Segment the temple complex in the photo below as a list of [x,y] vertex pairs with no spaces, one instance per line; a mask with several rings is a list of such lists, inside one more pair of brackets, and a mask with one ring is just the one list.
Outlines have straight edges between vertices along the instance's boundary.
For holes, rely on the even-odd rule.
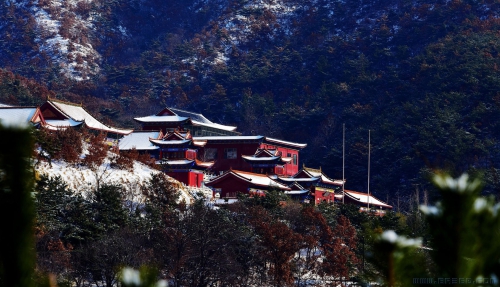
[[[198,187],[207,187],[212,189],[214,198],[233,202],[239,193],[254,195],[263,195],[265,191],[279,190],[299,201],[317,204],[323,202],[332,203],[339,200],[345,181],[330,178],[320,170],[299,165],[300,151],[308,146],[304,143],[297,143],[260,135],[254,136],[244,136],[237,132],[235,127],[215,123],[200,114],[173,108],[164,108],[155,115],[135,118],[142,126],[143,131],[138,131],[124,137],[121,141],[130,144],[133,139],[142,139],[142,143],[137,143],[137,150],[149,153],[154,156],[167,174],[189,186]],[[343,200],[361,206],[367,205],[361,197],[350,191]],[[393,208],[388,205],[367,195],[374,207]],[[159,133],[146,138],[151,129]],[[124,150],[124,145],[120,144],[120,150]]]
[[214,123],[201,114],[173,108],[165,108],[154,115],[133,119],[142,125],[142,130],[135,131],[108,126],[99,121],[84,109],[81,105],[50,99],[39,107],[13,107],[0,104],[0,124],[7,126],[12,125],[30,125],[51,130],[57,130],[84,126],[91,130],[106,133],[109,138],[115,138],[113,143],[122,152],[135,150],[153,157],[164,172],[189,187],[211,189],[214,199],[235,200],[238,194],[263,195],[265,191],[278,190],[301,202],[318,204],[322,202],[332,203],[336,201],[357,205],[363,208],[371,207],[380,210],[393,209],[391,206],[369,194],[343,189],[345,184],[344,180],[333,179],[324,174],[321,169],[313,169],[304,165],[300,168],[300,151],[308,145],[259,135],[253,136],[245,136],[236,131],[236,127]]

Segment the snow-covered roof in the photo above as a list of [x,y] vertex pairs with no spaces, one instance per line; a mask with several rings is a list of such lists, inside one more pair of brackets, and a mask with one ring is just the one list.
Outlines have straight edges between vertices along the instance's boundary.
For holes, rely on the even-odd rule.
[[84,121],[86,126],[91,129],[100,130],[113,133],[125,135],[130,133],[134,130],[128,129],[121,129],[110,127],[102,123],[96,119],[83,108],[82,106],[53,100],[46,101],[55,108],[62,113],[75,121]]
[[204,126],[222,130],[230,131],[234,131],[238,128],[237,127],[233,126],[228,126],[220,124],[214,123],[202,123],[197,121],[191,120],[192,124],[196,126]]
[[137,150],[156,150],[160,148],[150,142],[150,138],[158,138],[160,133],[159,131],[134,131],[120,139],[119,144],[119,150],[131,150],[135,148]]
[[193,140],[193,145],[202,147],[206,145],[207,143],[207,141],[201,141]]
[[275,156],[279,156],[282,154],[276,149],[264,149],[258,148],[254,155],[256,157],[264,157]]
[[284,145],[290,147],[298,148],[301,149],[306,147],[307,145],[307,144],[291,142],[268,137],[265,137],[265,141],[270,143],[280,145]]
[[237,127],[234,126],[230,126],[214,123],[201,114],[196,113],[179,109],[175,108],[170,108],[170,110],[174,112],[178,115],[183,117],[190,118],[193,125],[212,127],[212,128],[224,130],[229,131],[235,131]]
[[69,119],[63,120],[54,120],[50,119],[44,121],[51,126],[58,127],[72,127],[77,126],[83,124],[83,121],[76,121],[70,118]]
[[188,140],[166,140],[150,139],[150,140],[153,144],[162,145],[181,145],[186,144],[192,141]]
[[273,187],[278,188],[282,190],[290,190],[290,188],[274,180],[270,177],[266,175],[247,172],[235,170],[230,170],[217,177],[214,178],[205,184],[208,185],[229,176],[234,176],[254,185],[266,187]]
[[198,167],[204,168],[208,168],[212,166],[213,166],[214,162],[203,162],[198,160],[182,159],[175,159],[173,160],[166,160],[158,161],[159,164],[166,164],[172,166],[177,166],[194,165]]
[[286,191],[283,193],[287,194],[292,195],[300,194],[304,194],[310,191],[306,190],[292,190],[290,191]]
[[27,127],[31,125],[35,115],[37,111],[37,107],[0,107],[0,124],[7,127]]
[[291,161],[291,158],[282,158],[281,156],[281,152],[280,152],[276,149],[262,149],[258,148],[254,155],[242,155],[242,158],[250,162],[268,162],[266,163],[275,162],[279,162],[280,164],[287,163]]
[[241,177],[246,178],[254,184],[264,186],[277,187],[281,189],[289,189],[287,186],[283,185],[272,179],[266,175],[247,172],[241,171],[233,170],[234,173]]
[[180,116],[182,116],[198,122],[201,123],[213,123],[201,114],[183,110],[181,109],[173,108],[169,108],[171,111]]
[[[388,208],[392,208],[393,207],[384,202],[374,197],[372,194],[368,195],[367,193],[363,193],[349,190],[345,190],[346,195],[346,199],[348,197],[352,199],[361,204],[368,205],[368,203],[371,205],[379,206]],[[341,199],[341,195],[339,198]]]
[[185,165],[194,163],[194,160],[183,159],[181,160],[166,160],[162,162],[165,163],[169,165]]
[[141,122],[147,123],[164,122],[171,122],[173,123],[178,122],[182,122],[187,120],[189,119],[185,117],[181,117],[177,115],[170,115],[164,116],[150,115],[152,116],[140,117],[134,118],[134,120]]
[[345,180],[333,180],[334,184],[336,185],[340,185],[340,186],[344,184],[345,184]]
[[312,182],[317,181],[321,178],[317,177],[303,178],[285,177],[279,177],[279,180],[287,182]]
[[242,155],[241,157],[244,159],[251,161],[274,161],[281,158],[279,156],[263,157],[248,156]]
[[201,167],[205,167],[208,168],[214,165],[214,161],[209,162],[205,162],[198,160],[196,160],[196,165]]
[[260,140],[264,138],[263,136],[208,136],[204,137],[193,137],[193,140],[200,141],[220,140],[226,141],[245,140]]
[[171,131],[167,131],[167,133],[161,138],[164,140],[182,140],[190,138],[189,135],[191,134],[187,132]]
[[344,181],[342,180],[335,180],[331,179],[325,175],[324,174],[321,170],[311,169],[313,168],[308,168],[304,167],[302,171],[303,171],[313,177],[319,177],[321,178],[321,182],[323,183],[335,185],[343,185]]

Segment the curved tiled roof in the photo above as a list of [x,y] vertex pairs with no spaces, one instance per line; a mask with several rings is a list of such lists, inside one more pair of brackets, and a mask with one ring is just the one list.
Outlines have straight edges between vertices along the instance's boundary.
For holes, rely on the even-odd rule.
[[13,127],[26,127],[30,126],[35,115],[37,111],[37,107],[0,107],[0,124],[4,126]]
[[229,176],[233,176],[249,183],[257,186],[268,187],[274,187],[278,188],[282,190],[290,190],[290,188],[278,182],[266,175],[247,172],[235,170],[229,170],[221,175],[212,179],[205,184],[209,185]]
[[242,155],[241,157],[246,160],[253,161],[273,161],[277,160],[281,158],[280,156],[260,157],[250,156]]
[[166,140],[150,139],[150,142],[154,143],[152,144],[163,145],[182,145],[187,144],[191,142],[191,140]]
[[320,170],[313,169],[309,168],[303,167],[302,171],[303,171],[312,177],[321,178],[321,182],[323,183],[335,185],[340,185],[340,187],[343,183],[343,181],[341,180],[335,180],[328,177]]
[[156,150],[160,148],[150,142],[150,138],[158,138],[160,133],[159,131],[135,131],[130,134],[123,137],[119,142],[119,150],[131,150],[135,148],[137,150]]
[[233,126],[230,126],[214,123],[201,114],[183,110],[175,108],[170,108],[170,110],[180,116],[185,117],[190,119],[193,125],[197,125],[215,128],[218,129],[229,131],[235,131],[237,127]]
[[52,99],[46,102],[63,114],[77,122],[83,122],[91,129],[99,130],[124,135],[129,134],[134,130],[128,129],[120,129],[108,126],[102,123],[85,110],[82,106],[70,103],[60,101],[52,100]]
[[204,137],[193,137],[193,140],[198,141],[206,141],[215,140],[232,141],[243,140],[241,141],[250,140],[260,140],[264,138],[264,136],[206,136]]
[[189,119],[188,118],[175,115],[171,116],[172,115],[165,116],[161,116],[154,115],[150,116],[134,118],[134,120],[141,122],[147,123],[166,122],[181,122],[186,121]]
[[379,206],[388,208],[392,208],[392,206],[378,199],[371,194],[369,196],[367,193],[357,192],[358,191],[345,190],[346,196],[360,203],[361,204],[368,205],[368,203],[371,205]]
[[274,138],[266,137],[264,141],[273,144],[282,145],[295,148],[301,149],[306,147],[307,145],[308,144],[298,143],[282,140],[276,139]]

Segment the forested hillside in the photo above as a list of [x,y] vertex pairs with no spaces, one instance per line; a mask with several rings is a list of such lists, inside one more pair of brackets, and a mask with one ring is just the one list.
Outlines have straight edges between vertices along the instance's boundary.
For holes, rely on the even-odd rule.
[[465,171],[485,174],[486,192],[497,195],[500,187],[498,180],[500,125],[499,32],[499,4],[494,1],[443,0],[409,1],[383,0],[363,1],[225,0],[66,0],[8,0],[0,4],[0,60],[2,69],[0,100],[6,103],[36,104],[48,94],[74,101],[87,103],[89,109],[125,126],[134,126],[133,117],[152,114],[165,105],[201,112],[215,122],[238,126],[243,135],[260,134],[309,144],[300,158],[308,166],[321,167],[330,177],[342,177],[342,123],[346,125],[346,176],[348,189],[367,191],[368,130],[371,130],[371,190],[380,198],[394,204],[399,196],[403,200],[417,189],[426,189],[427,175],[440,168],[457,174]]

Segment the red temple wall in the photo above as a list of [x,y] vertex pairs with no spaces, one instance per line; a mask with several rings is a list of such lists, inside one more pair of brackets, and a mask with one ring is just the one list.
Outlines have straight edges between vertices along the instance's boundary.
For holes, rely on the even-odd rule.
[[204,176],[204,174],[199,172],[189,172],[189,180],[190,184],[188,185],[192,186],[201,187],[201,184],[203,180]]
[[[207,143],[207,145],[199,151],[199,155],[204,155],[204,149],[211,148],[217,148],[217,158],[215,159],[215,163],[212,168],[213,171],[225,171],[231,169],[239,170],[244,171],[251,171],[251,167],[248,163],[243,160],[242,155],[254,155],[259,145],[258,143],[238,143],[216,144]],[[230,148],[237,148],[237,155],[235,159],[229,159],[225,158],[225,149]]]
[[331,203],[333,203],[335,199],[334,192],[329,192],[322,188],[316,187],[313,188],[314,192],[315,204],[318,204],[325,201]]
[[220,192],[221,198],[231,197],[229,198],[235,198],[237,193],[239,192],[244,193],[248,193],[248,191],[249,185],[243,181],[232,178],[229,177],[213,185],[210,186],[214,188],[215,189],[220,189],[221,193]]
[[293,160],[289,164],[285,164],[284,167],[285,168],[283,174],[286,175],[292,175],[296,174],[299,170],[299,152],[298,150],[282,147],[270,144],[262,143],[264,144],[261,144],[260,148],[275,149],[282,153],[282,157],[288,157],[288,153],[292,159],[295,154],[297,158],[296,164],[293,164]]
[[178,172],[167,172],[166,174],[175,179],[187,185],[188,186],[196,187],[200,187],[204,177],[203,173],[191,171],[180,171]]
[[188,172],[167,172],[166,174],[171,177],[175,179],[180,182],[185,184],[188,185],[189,181],[189,176]]

